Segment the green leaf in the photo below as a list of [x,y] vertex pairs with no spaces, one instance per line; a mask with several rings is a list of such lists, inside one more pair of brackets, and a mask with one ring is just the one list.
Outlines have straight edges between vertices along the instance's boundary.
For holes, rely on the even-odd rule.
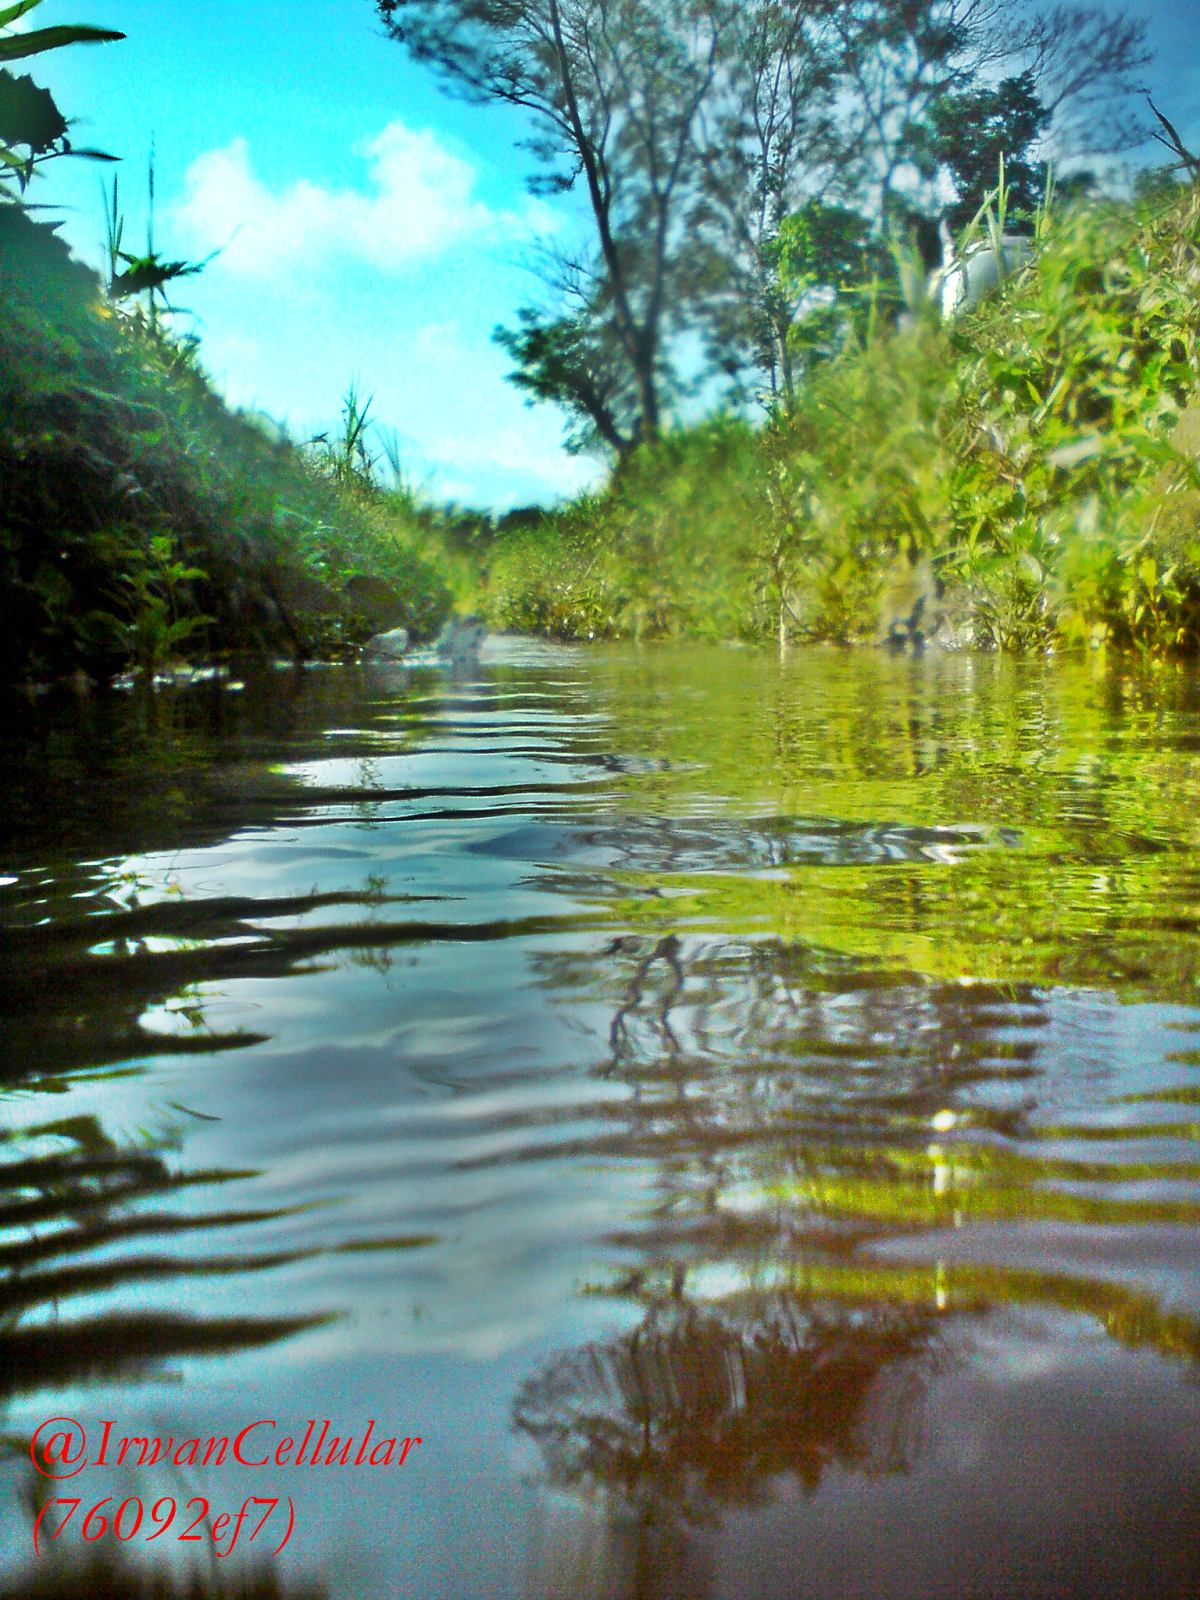
[[1032,580],[1036,583],[1041,583],[1045,575],[1041,565],[1031,552],[1025,551],[1020,554],[1019,562],[1021,566]]
[[68,125],[49,91],[37,86],[29,75],[16,77],[6,70],[0,68],[0,140],[5,146],[26,145],[35,156],[48,151],[68,132]]
[[0,28],[6,28],[40,4],[43,0],[20,0],[20,2],[0,11]]
[[60,25],[0,39],[0,61],[16,60],[76,43],[98,43],[118,41],[126,38],[125,33],[84,25]]
[[0,27],[12,27],[14,22],[19,21],[26,12],[34,10],[34,6],[42,5],[42,0],[23,0],[17,5],[6,6],[5,10],[0,11]]

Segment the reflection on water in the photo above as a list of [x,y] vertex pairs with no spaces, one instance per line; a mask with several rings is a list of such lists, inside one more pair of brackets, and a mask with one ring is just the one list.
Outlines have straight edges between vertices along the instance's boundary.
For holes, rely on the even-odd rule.
[[[143,1309],[143,1294],[151,1286],[185,1275],[208,1278],[273,1269],[295,1258],[287,1253],[171,1255],[161,1247],[182,1234],[211,1235],[214,1244],[244,1224],[277,1220],[279,1212],[162,1210],[191,1186],[227,1184],[244,1175],[233,1172],[172,1172],[157,1149],[118,1146],[91,1116],[22,1129],[15,1158],[0,1160],[0,1224],[7,1242],[0,1249],[0,1403],[12,1394],[99,1376],[135,1376],[150,1363],[185,1354],[218,1353],[281,1339],[314,1325],[318,1318],[182,1317],[162,1309]],[[65,1320],[44,1313],[101,1294],[119,1308]]]
[[[493,644],[474,673],[380,678],[340,668],[33,715],[5,748],[0,1196],[0,1399],[13,1437],[60,1408],[218,1431],[241,1415],[395,1416],[426,1439],[419,1465],[367,1500],[358,1486],[306,1479],[294,1575],[324,1568],[332,1593],[559,1594],[911,1593],[968,1592],[1193,1594],[1200,1560],[1187,1518],[1200,1510],[1200,869],[1200,698],[1194,678],[1042,664],[689,650],[576,652]],[[3,1549],[8,1571],[26,1558],[16,1533]]]

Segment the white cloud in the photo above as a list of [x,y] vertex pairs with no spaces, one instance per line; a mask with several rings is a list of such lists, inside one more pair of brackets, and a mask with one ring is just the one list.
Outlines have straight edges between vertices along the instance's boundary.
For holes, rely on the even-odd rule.
[[316,265],[336,260],[364,262],[386,273],[432,260],[465,239],[478,243],[498,234],[527,229],[535,219],[530,209],[520,216],[487,206],[476,194],[478,173],[472,162],[427,129],[412,129],[395,120],[363,148],[369,164],[367,188],[334,190],[302,178],[276,193],[255,173],[245,138],[201,155],[186,172],[184,197],[174,213],[175,226],[188,247],[202,253],[224,245],[221,261],[226,270],[243,276],[274,275],[296,269],[310,274]]
[[604,464],[595,458],[567,456],[551,436],[538,437],[543,431],[532,426],[527,429],[501,428],[484,442],[449,436],[416,447],[420,458],[430,466],[438,496],[467,504],[489,503],[500,510],[516,505],[564,499],[599,485],[607,474]]

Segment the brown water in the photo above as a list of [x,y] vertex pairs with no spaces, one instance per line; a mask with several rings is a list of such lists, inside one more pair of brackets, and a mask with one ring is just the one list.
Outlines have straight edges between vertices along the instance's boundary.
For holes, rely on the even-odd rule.
[[[253,1495],[293,1500],[295,1529],[278,1562],[286,1587],[311,1578],[333,1595],[522,1596],[1189,1595],[1200,1588],[1200,688],[1188,672],[812,651],[788,658],[716,648],[570,651],[495,641],[469,674],[284,673],[11,716],[3,760],[0,1429],[22,1447],[47,1417],[76,1418],[94,1460],[102,1435],[172,1438],[172,1457],[151,1466],[90,1466],[51,1493],[146,1506],[128,1561],[191,1560],[224,1577],[280,1523],[222,1563],[207,1527]],[[328,1418],[329,1437],[420,1438],[401,1466],[193,1465],[182,1442],[229,1436],[262,1418],[243,1450],[252,1460]],[[33,1565],[26,1456],[4,1465],[2,1571],[17,1593]],[[202,1495],[211,1507],[201,1542],[145,1541],[153,1504]],[[73,1522],[54,1548],[76,1558],[86,1547]]]

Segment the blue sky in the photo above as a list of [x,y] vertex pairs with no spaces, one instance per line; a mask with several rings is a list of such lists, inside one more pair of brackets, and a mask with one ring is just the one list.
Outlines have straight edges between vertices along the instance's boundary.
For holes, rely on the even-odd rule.
[[[157,152],[156,242],[162,253],[197,258],[225,246],[201,277],[183,283],[178,298],[198,315],[205,365],[233,404],[261,407],[302,435],[330,425],[352,377],[374,398],[374,414],[398,434],[408,477],[430,497],[499,508],[563,496],[598,478],[598,463],[565,455],[560,415],[551,407],[530,408],[504,378],[508,359],[491,342],[491,330],[539,291],[529,267],[536,238],[568,234],[579,225],[574,203],[531,199],[524,186],[532,159],[516,148],[521,121],[507,108],[469,106],[442,93],[434,77],[380,35],[371,0],[50,0],[29,22],[84,21],[123,30],[125,43],[60,51],[33,63],[34,76],[53,88],[66,114],[80,119],[73,136],[121,155],[122,199],[134,243],[144,239],[146,164],[152,132]],[[1200,144],[1200,0],[1138,0],[1125,9],[1149,17],[1159,56],[1151,81],[1164,107]],[[83,257],[99,261],[103,236],[100,167],[63,161],[50,166],[36,198],[64,206],[64,233]]]
[[[33,64],[36,78],[52,87],[66,114],[80,119],[72,137],[121,155],[121,195],[133,248],[144,240],[147,160],[152,132],[156,148],[156,245],[165,254],[196,259],[225,246],[203,275],[180,284],[176,299],[198,315],[204,363],[233,404],[259,406],[303,435],[335,421],[346,385],[357,376],[380,422],[397,430],[409,480],[432,497],[500,508],[568,494],[599,475],[599,465],[563,452],[561,416],[550,407],[529,408],[504,377],[509,361],[491,342],[492,329],[539,291],[529,266],[534,239],[572,226],[570,209],[530,198],[523,185],[531,160],[515,148],[522,126],[503,108],[476,108],[446,97],[428,71],[411,66],[402,48],[381,38],[368,0],[50,0],[36,22],[79,20],[123,30],[126,42],[60,51]],[[99,262],[103,232],[100,166],[60,161],[47,169],[36,198],[63,204],[65,234],[83,257]]]

